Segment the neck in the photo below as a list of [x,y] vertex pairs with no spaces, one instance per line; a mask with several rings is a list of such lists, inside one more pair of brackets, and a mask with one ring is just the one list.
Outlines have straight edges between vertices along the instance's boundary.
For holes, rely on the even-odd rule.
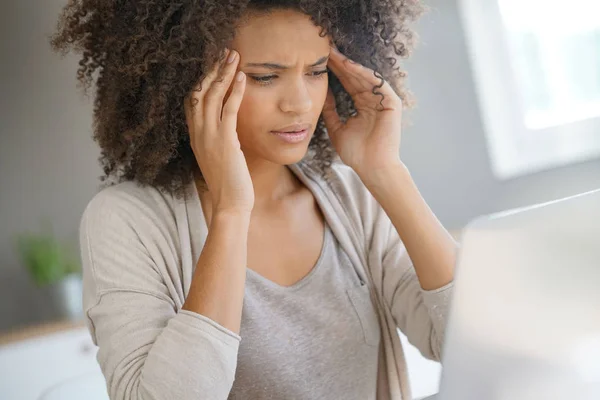
[[279,201],[297,190],[300,183],[289,168],[283,165],[275,164],[265,160],[247,159],[248,168],[252,179],[255,195],[255,209],[268,207],[274,203]]
[[[272,209],[275,204],[279,202],[287,196],[295,192],[302,185],[298,180],[290,169],[283,165],[276,164],[263,160],[247,158],[247,163],[253,184],[255,195],[254,212]],[[209,191],[201,190],[197,182],[197,188],[207,222],[209,222],[212,216],[212,205]]]

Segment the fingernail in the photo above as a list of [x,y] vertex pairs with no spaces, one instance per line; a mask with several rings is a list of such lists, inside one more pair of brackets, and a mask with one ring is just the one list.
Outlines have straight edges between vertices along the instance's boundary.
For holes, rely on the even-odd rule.
[[231,63],[235,60],[236,56],[236,54],[235,50],[231,50],[229,56],[227,60],[227,63]]
[[239,82],[241,82],[244,78],[245,74],[241,71],[239,71],[236,76],[236,80]]

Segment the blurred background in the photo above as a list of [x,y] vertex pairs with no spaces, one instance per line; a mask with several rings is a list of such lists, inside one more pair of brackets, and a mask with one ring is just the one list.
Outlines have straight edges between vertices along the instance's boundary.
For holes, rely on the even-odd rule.
[[[570,0],[568,7],[558,1],[526,0],[430,0],[431,11],[419,21],[420,45],[405,66],[409,73],[409,86],[417,99],[417,107],[407,113],[401,153],[428,203],[449,230],[460,231],[474,216],[561,198],[600,187],[600,3],[596,0]],[[63,59],[51,52],[48,40],[65,0],[22,0],[0,2],[0,79],[2,91],[0,107],[0,373],[0,399],[35,399],[58,381],[95,370],[94,351],[83,327],[77,301],[79,291],[77,269],[79,220],[84,208],[96,191],[101,173],[97,160],[100,152],[91,138],[91,101],[76,86],[76,58]],[[417,393],[430,394],[436,387],[438,368],[413,356],[411,373]],[[45,370],[22,372],[33,364],[49,365],[71,353],[76,358],[51,373]],[[45,343],[54,343],[52,352]],[[40,332],[55,332],[41,337]]]

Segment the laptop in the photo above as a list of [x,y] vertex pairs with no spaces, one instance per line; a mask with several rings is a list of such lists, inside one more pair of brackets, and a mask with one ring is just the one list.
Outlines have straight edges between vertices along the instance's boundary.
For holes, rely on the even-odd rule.
[[553,202],[480,218],[471,223],[464,231],[456,273],[455,288],[446,335],[439,394],[430,399],[440,400],[600,400],[600,190]]

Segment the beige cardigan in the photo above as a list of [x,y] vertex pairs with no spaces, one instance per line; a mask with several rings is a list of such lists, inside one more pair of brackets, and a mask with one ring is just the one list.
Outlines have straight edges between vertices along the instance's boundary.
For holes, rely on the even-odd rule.
[[[203,214],[195,187],[190,187],[185,198],[178,200],[151,187],[142,187],[132,182],[126,182],[101,190],[89,203],[81,219],[80,235],[84,274],[84,306],[87,324],[94,341],[99,347],[98,360],[107,382],[108,392],[112,400],[195,400],[199,399],[226,400],[233,383],[240,337],[205,317],[182,309],[207,232],[202,225]],[[350,258],[357,273],[368,283],[380,320],[382,339],[377,398],[381,400],[411,400],[411,394],[403,351],[397,332],[398,327],[425,357],[439,360],[452,288],[452,283],[435,291],[422,291],[406,251],[387,215],[349,167],[336,163],[326,178],[306,160],[289,167],[312,192],[337,240]]]

